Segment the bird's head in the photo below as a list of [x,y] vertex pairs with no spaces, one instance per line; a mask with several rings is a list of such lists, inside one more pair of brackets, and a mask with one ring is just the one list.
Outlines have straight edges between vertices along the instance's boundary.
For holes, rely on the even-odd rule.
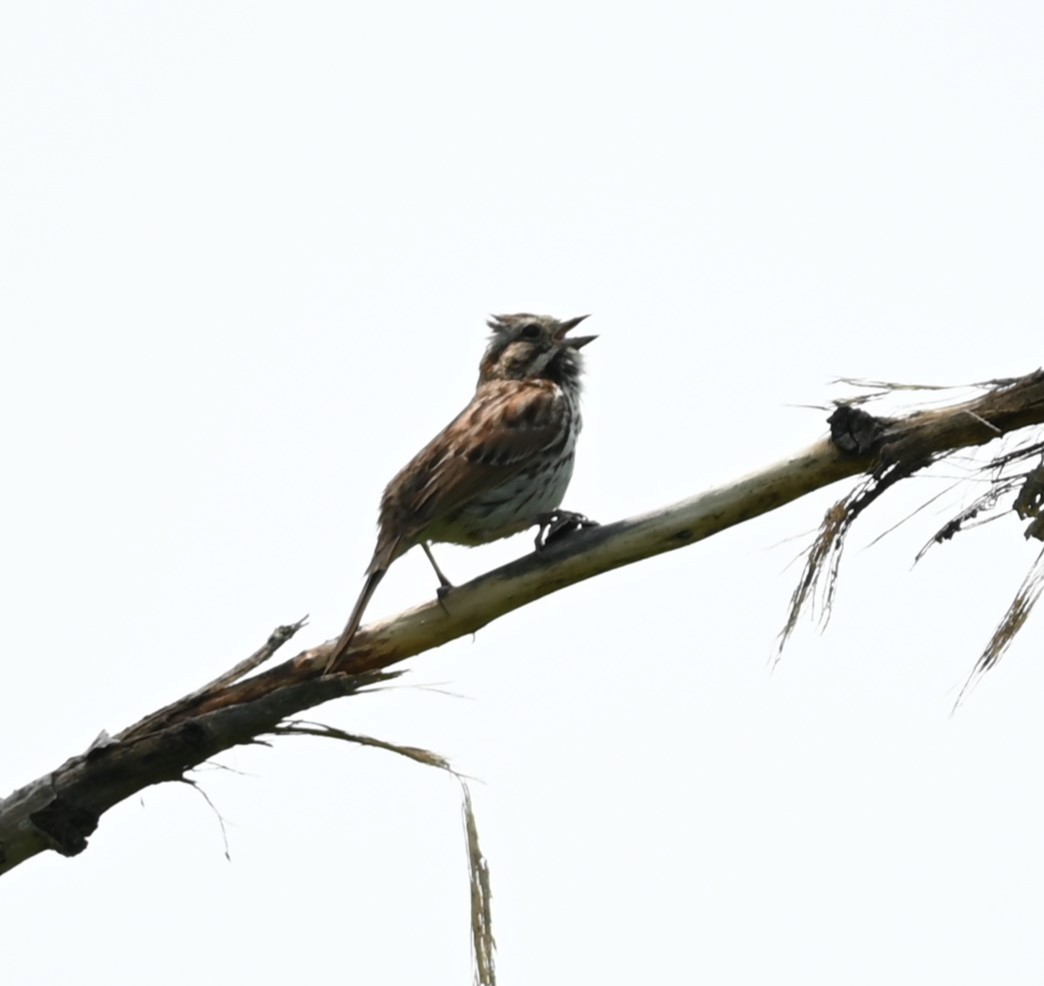
[[517,380],[548,379],[563,386],[578,387],[582,366],[581,349],[597,336],[570,336],[569,332],[589,316],[583,316],[561,321],[550,316],[519,313],[492,316],[488,322],[492,335],[480,366],[479,383],[499,379]]

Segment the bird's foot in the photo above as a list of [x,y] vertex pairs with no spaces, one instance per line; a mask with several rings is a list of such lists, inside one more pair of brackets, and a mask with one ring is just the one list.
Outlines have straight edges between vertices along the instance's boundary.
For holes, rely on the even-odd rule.
[[436,596],[441,608],[446,615],[450,615],[449,610],[445,603],[446,598],[450,596],[456,587],[452,584],[446,581],[436,589]]
[[591,520],[581,513],[559,509],[540,515],[537,519],[539,527],[535,542],[536,551],[542,550],[550,544],[564,536],[585,528],[598,526],[598,522]]

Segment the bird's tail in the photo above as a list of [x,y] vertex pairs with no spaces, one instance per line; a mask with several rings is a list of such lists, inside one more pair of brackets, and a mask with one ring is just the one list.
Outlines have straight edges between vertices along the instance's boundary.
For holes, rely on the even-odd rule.
[[369,570],[362,590],[354,606],[347,623],[330,654],[323,673],[327,673],[336,665],[349,649],[353,638],[360,624],[366,608],[379,583],[387,572],[387,568],[373,568]]

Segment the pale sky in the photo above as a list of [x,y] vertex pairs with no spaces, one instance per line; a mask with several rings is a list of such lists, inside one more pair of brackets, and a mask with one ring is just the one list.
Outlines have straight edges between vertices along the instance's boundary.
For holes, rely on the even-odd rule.
[[[0,321],[3,327],[2,454],[8,470],[0,562],[6,658],[0,701],[0,789],[4,794],[244,658],[278,625],[311,613],[300,647],[336,635],[362,582],[383,484],[470,398],[489,312],[591,313],[584,431],[567,505],[605,522],[654,508],[768,464],[820,438],[836,376],[952,384],[1026,372],[1039,365],[1044,305],[1044,10],[1036,3],[199,3],[5,3],[0,14]],[[770,666],[803,547],[843,483],[709,541],[563,591],[414,661],[396,688],[323,706],[313,717],[348,730],[438,750],[469,776],[492,878],[500,983],[1038,983],[1042,976],[1044,613],[951,717],[956,693],[1037,552],[1013,516],[935,549],[911,572],[912,557],[977,483],[930,507],[873,548],[868,542],[942,487],[918,478],[874,506],[854,532],[830,629],[803,626],[777,667]],[[450,777],[375,750],[290,739],[228,754],[195,776],[226,821],[230,863],[214,813],[187,785],[156,787],[107,814],[81,857],[37,856],[2,880],[3,980],[14,985],[348,982],[379,986],[470,983],[467,883],[458,787]],[[417,551],[398,561],[369,608],[379,617],[432,598],[434,578]],[[447,574],[462,582],[531,549],[525,536],[484,548],[439,550]]]

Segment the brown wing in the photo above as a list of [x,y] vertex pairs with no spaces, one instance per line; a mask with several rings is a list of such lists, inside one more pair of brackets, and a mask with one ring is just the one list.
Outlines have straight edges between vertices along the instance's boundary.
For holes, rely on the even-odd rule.
[[477,496],[497,488],[536,459],[562,443],[567,438],[569,409],[561,390],[547,380],[526,381],[495,381],[482,385],[469,405],[395,476],[386,489],[381,506],[381,531],[374,563],[383,568],[421,538],[425,527],[450,515]]

